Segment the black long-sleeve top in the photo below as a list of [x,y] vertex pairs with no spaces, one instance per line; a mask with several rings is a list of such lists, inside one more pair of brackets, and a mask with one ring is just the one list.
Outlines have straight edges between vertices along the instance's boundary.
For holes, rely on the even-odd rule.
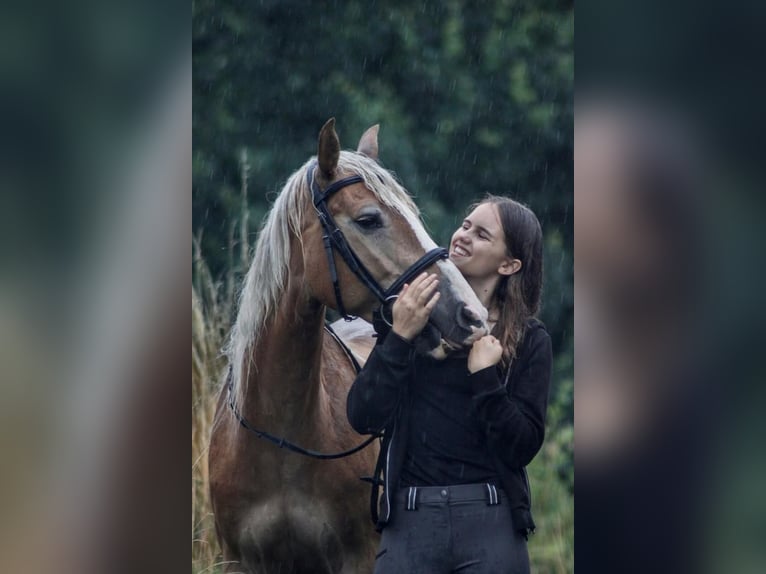
[[347,410],[350,423],[359,433],[368,434],[387,429],[381,455],[386,457],[383,469],[385,474],[386,494],[381,501],[380,528],[390,519],[390,494],[401,485],[400,478],[411,438],[411,419],[420,412],[412,412],[419,402],[413,399],[413,388],[421,389],[440,384],[440,380],[412,379],[439,373],[439,378],[448,377],[455,380],[466,380],[470,388],[470,418],[480,427],[486,442],[486,448],[509,499],[516,528],[527,531],[534,528],[530,510],[530,495],[524,467],[533,459],[543,443],[552,362],[550,337],[540,321],[533,319],[528,322],[523,340],[508,373],[497,367],[488,367],[470,375],[467,370],[467,360],[450,360],[440,369],[434,370],[430,359],[416,354],[413,345],[391,332],[374,348],[366,364],[353,384],[348,397]]

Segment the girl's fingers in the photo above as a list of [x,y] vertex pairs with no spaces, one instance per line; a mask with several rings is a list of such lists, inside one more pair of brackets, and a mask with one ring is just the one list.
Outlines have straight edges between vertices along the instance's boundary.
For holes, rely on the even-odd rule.
[[429,276],[426,272],[423,272],[415,278],[412,282],[413,287],[418,289],[425,279]]
[[396,303],[402,305],[402,309],[411,309],[411,312],[418,313],[418,310],[425,310],[429,312],[433,309],[439,300],[440,294],[436,290],[438,286],[438,278],[436,274],[429,274],[424,272],[409,283],[405,283],[400,292]]
[[411,292],[413,297],[418,297],[422,289],[424,279],[424,275],[419,275],[412,283],[412,287]]
[[413,279],[411,283],[405,285],[408,289],[403,288],[401,292],[400,291],[400,296],[405,295],[405,290],[413,298],[417,297],[420,292],[422,283],[424,279],[425,275],[421,274]]
[[423,289],[419,295],[419,299],[424,302],[430,299],[433,294],[438,286],[438,282],[435,281]]
[[418,289],[417,296],[422,299],[429,297],[438,284],[438,279],[435,274],[430,276],[422,282]]
[[425,288],[429,283],[436,279],[436,274],[429,274],[425,272],[417,277],[418,287],[421,289]]
[[440,293],[436,292],[430,300],[425,305],[426,309],[430,310],[434,308],[440,297]]
[[414,279],[410,285],[406,293],[404,287],[400,293],[400,298],[405,297],[406,294],[414,303],[423,298],[424,294],[427,294],[436,279],[436,274],[428,275],[427,273],[423,273]]

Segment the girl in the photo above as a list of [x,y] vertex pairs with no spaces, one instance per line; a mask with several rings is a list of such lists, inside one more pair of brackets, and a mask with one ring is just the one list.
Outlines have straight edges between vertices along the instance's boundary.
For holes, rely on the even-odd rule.
[[530,511],[530,493],[525,468],[542,446],[551,367],[551,342],[543,324],[534,318],[539,308],[542,283],[542,231],[533,211],[509,198],[489,196],[473,207],[450,241],[450,257],[488,310],[491,334],[479,339],[467,353],[456,353],[441,361],[414,353],[413,340],[425,326],[438,297],[436,275],[423,274],[404,286],[394,306],[392,331],[380,339],[349,392],[347,410],[350,423],[359,433],[385,432],[378,468],[383,471],[385,490],[373,517],[382,536],[374,573],[529,573],[526,539],[535,526]]

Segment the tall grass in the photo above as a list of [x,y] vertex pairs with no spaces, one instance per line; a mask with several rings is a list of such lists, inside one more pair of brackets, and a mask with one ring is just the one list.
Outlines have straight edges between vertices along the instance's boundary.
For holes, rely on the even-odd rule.
[[[529,539],[528,546],[533,573],[558,574],[568,574],[574,571],[574,502],[570,484],[559,476],[558,468],[560,467],[564,449],[570,449],[573,438],[573,429],[571,424],[554,421],[549,427],[545,443],[540,452],[529,466],[528,471],[532,493],[532,508],[537,530]],[[570,380],[564,384],[571,384]]]
[[[248,217],[247,189],[249,164],[244,151],[240,161],[241,169],[241,219],[229,228],[229,263],[227,272],[221,280],[214,279],[201,253],[201,236],[192,239],[194,275],[192,286],[192,573],[216,574],[222,572],[220,550],[217,543],[209,493],[208,447],[215,408],[218,394],[227,366],[222,352],[233,321],[240,279],[249,262]],[[239,244],[235,245],[235,234],[239,235]]]
[[225,368],[225,359],[221,353],[229,326],[229,319],[234,297],[228,295],[229,290],[212,281],[208,269],[199,255],[199,243],[195,242],[195,267],[198,279],[192,286],[192,572],[210,572],[211,565],[215,564],[219,551],[215,536],[214,524],[209,497],[209,477],[207,453],[218,388]]

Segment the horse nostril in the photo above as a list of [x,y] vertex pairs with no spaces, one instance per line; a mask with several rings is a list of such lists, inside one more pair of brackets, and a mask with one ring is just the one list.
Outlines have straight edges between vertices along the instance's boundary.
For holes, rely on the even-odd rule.
[[459,311],[457,315],[457,321],[459,326],[470,331],[472,327],[479,327],[482,323],[480,316],[471,308],[467,305],[464,305]]

